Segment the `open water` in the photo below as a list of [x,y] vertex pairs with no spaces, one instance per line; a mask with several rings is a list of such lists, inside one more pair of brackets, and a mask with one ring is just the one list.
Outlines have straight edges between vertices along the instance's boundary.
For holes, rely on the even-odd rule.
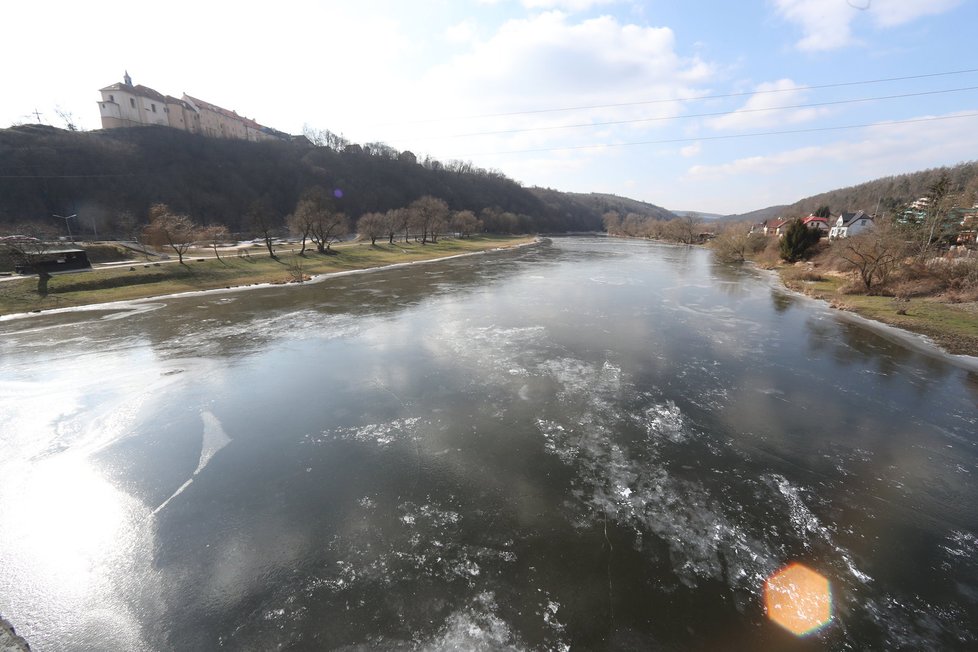
[[[312,284],[167,298],[0,321],[0,610],[38,650],[389,649],[401,650],[974,649],[978,644],[978,373],[975,361],[945,356],[918,339],[871,326],[783,290],[766,273],[714,263],[708,251],[593,237],[557,238],[536,247],[340,277]],[[766,579],[795,562],[823,575],[831,588],[831,617],[800,637],[769,619],[764,600]]]

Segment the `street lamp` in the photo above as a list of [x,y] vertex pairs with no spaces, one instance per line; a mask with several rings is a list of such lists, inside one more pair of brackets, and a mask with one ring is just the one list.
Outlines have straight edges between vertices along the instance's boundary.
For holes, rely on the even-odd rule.
[[52,216],[56,218],[64,219],[66,224],[66,228],[68,232],[69,241],[73,243],[73,238],[70,230],[70,226],[68,220],[77,217],[77,214],[73,214],[68,216],[61,216],[56,214]]

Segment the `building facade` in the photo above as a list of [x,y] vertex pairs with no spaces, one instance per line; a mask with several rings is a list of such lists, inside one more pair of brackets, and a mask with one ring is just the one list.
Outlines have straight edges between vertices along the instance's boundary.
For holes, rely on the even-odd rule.
[[164,126],[211,137],[248,140],[254,142],[270,140],[290,140],[288,135],[268,127],[263,126],[251,119],[240,116],[235,112],[185,94],[180,98],[162,94],[146,86],[134,84],[126,71],[123,81],[100,89],[101,98],[99,107],[103,129],[128,128],[146,126]]

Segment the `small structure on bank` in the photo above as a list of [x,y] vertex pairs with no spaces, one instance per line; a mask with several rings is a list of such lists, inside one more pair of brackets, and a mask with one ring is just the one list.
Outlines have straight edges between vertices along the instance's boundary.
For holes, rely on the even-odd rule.
[[32,274],[45,273],[49,275],[65,272],[91,269],[91,264],[84,249],[76,248],[57,248],[53,247],[41,250],[18,263],[15,267],[15,274]]

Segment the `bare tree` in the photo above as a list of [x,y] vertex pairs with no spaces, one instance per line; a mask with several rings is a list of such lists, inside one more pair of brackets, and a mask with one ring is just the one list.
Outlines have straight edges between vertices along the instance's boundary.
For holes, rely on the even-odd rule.
[[303,135],[316,146],[325,147],[335,151],[341,151],[350,144],[348,140],[326,129],[318,129],[308,125],[303,125]]
[[313,224],[313,215],[315,211],[315,203],[308,199],[300,199],[297,205],[295,212],[286,218],[286,224],[291,234],[300,236],[301,240],[301,248],[298,255],[303,256],[306,249],[306,242],[310,237]]
[[370,238],[372,247],[375,244],[377,239],[385,234],[385,228],[386,220],[384,215],[380,213],[372,212],[362,215],[357,222],[357,231],[361,237]]
[[430,240],[436,243],[438,227],[444,224],[449,211],[446,201],[427,195],[413,201],[409,208],[412,214],[411,221],[417,232],[415,237],[421,236],[421,243],[426,244]]
[[298,204],[294,215],[294,219],[303,221],[303,229],[308,228],[308,237],[316,246],[320,254],[330,253],[330,244],[349,232],[349,222],[344,214],[335,211],[332,196],[321,187],[316,186],[307,190]]
[[744,262],[747,258],[748,254],[757,252],[764,248],[767,239],[759,233],[751,234],[749,224],[745,223],[734,223],[726,226],[710,244],[714,250],[717,258],[724,262]]
[[77,120],[71,112],[58,106],[54,109],[57,116],[63,121],[67,130],[72,132],[80,130],[78,124]]
[[849,268],[857,272],[867,292],[872,292],[875,288],[885,284],[891,274],[899,265],[905,253],[905,242],[890,223],[882,220],[876,227],[862,233],[836,241],[834,247],[839,258],[845,262]]
[[482,224],[472,211],[466,210],[455,212],[452,219],[452,229],[458,234],[460,238],[464,238],[480,230]]
[[170,247],[178,256],[179,263],[183,265],[183,255],[193,246],[199,235],[197,225],[186,215],[173,213],[166,204],[158,203],[150,208],[150,223],[143,229],[143,237],[145,242],[155,247]]
[[931,185],[926,196],[929,201],[926,210],[920,223],[913,225],[910,230],[910,235],[913,245],[914,253],[919,261],[925,260],[940,240],[950,235],[956,225],[948,218],[957,197],[951,191],[951,183],[946,171]]
[[[385,234],[388,238],[389,244],[393,245],[396,235],[403,229],[405,229],[408,221],[408,211],[402,208],[389,210],[385,214]],[[405,234],[405,241],[407,241],[407,234]]]
[[685,244],[691,244],[695,242],[697,234],[698,225],[695,218],[691,215],[687,215],[666,222],[663,228],[663,235],[666,239]]
[[620,214],[615,211],[607,211],[602,216],[602,221],[608,235],[620,235],[622,231],[622,222]]
[[219,254],[219,247],[230,239],[230,233],[227,227],[223,225],[212,225],[200,229],[198,235],[199,242],[207,246],[211,247],[218,261],[223,262]]
[[274,212],[268,202],[263,199],[259,199],[252,202],[248,210],[246,217],[253,234],[263,239],[267,249],[271,258],[277,258],[274,252],[272,240],[280,227]]

